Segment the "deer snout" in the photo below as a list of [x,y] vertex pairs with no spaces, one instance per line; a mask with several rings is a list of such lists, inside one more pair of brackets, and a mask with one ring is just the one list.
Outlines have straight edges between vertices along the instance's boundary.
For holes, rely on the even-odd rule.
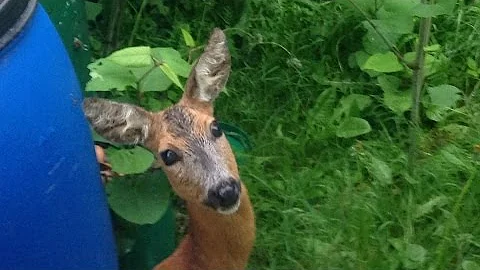
[[230,177],[227,181],[224,181],[215,187],[208,191],[207,201],[206,204],[220,212],[229,214],[235,212],[238,208],[239,204],[239,200],[241,189],[240,181],[236,180]]

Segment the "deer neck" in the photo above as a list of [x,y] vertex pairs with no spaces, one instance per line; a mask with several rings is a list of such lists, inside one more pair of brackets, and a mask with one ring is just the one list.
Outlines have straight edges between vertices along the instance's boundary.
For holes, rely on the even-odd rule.
[[221,214],[205,206],[192,203],[187,203],[187,210],[190,218],[189,225],[189,231],[174,253],[155,269],[210,270],[236,270],[245,269],[251,251],[254,243],[255,233],[255,223],[253,210],[245,187],[242,183],[242,192],[240,198],[240,207],[236,213],[228,215]]
[[195,260],[202,264],[207,269],[230,269],[234,270],[239,269],[245,269],[253,244],[255,236],[255,223],[253,210],[245,187],[242,183],[242,189],[240,207],[236,213],[229,215],[224,215],[217,212],[202,205],[192,204],[186,204],[190,218],[189,236],[192,242]]

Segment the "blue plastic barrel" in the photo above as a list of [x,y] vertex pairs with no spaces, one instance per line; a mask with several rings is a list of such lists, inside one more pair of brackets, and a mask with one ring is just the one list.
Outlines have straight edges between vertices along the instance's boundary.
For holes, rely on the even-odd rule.
[[59,36],[42,7],[33,0],[0,0],[0,269],[69,269],[118,269],[115,243],[106,198],[100,178],[90,132],[81,107],[82,95],[74,70]]

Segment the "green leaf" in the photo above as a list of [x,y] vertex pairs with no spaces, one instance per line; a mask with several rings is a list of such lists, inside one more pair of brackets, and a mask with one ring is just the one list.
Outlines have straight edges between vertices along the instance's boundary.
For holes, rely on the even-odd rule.
[[412,15],[425,18],[431,17],[434,17],[450,13],[444,5],[436,4],[426,4],[420,3],[414,7]]
[[185,60],[183,60],[179,52],[172,48],[153,48],[152,51],[153,57],[162,63],[167,63],[173,72],[179,76],[186,78],[190,75],[191,67]]
[[468,260],[464,260],[461,265],[463,270],[480,270],[480,265],[473,261]]
[[393,52],[388,52],[384,54],[380,53],[375,54],[369,57],[363,67],[365,69],[370,69],[376,71],[385,73],[401,71],[403,70],[403,67],[399,62],[397,58]]
[[445,160],[453,164],[454,165],[461,167],[466,167],[466,165],[463,161],[458,158],[452,153],[449,151],[445,149],[443,149],[440,151],[441,155],[445,158]]
[[123,66],[117,64],[111,61],[104,59],[100,59],[88,65],[88,67],[90,70],[90,75],[91,79],[86,86],[86,91],[108,91],[114,89],[121,91],[125,90],[130,87],[135,87],[136,83],[136,79],[129,69]]
[[363,70],[363,67],[366,62],[370,56],[369,54],[364,51],[358,51],[354,53],[355,57],[355,60],[357,65]]
[[146,46],[140,46],[136,47],[128,47],[124,49],[113,52],[107,59],[117,64],[122,66],[135,68],[140,67],[144,67],[149,66],[153,64],[151,48]]
[[135,146],[135,147],[127,149],[121,149],[110,147],[106,149],[106,153],[109,161],[112,166],[112,171],[122,174],[129,174],[142,173],[146,171],[151,165],[154,160],[153,154],[147,150],[139,146]]
[[85,8],[86,16],[87,20],[95,20],[98,15],[102,12],[103,8],[102,4],[98,3],[91,2],[89,1],[85,1]]
[[167,63],[164,63],[159,66],[161,70],[173,83],[181,89],[183,89],[183,87],[179,80],[179,79],[175,73],[170,67]]
[[110,141],[106,139],[100,135],[92,128],[91,131],[92,137],[95,142],[105,143],[118,147],[120,147],[120,144],[115,143]]
[[427,256],[427,250],[423,247],[419,245],[415,244],[407,244],[405,248],[405,252],[406,258],[407,259],[415,263],[420,264],[424,262]]
[[[379,35],[367,21],[361,22],[366,30],[367,28],[367,33],[363,36],[362,41],[365,51],[370,54],[382,53],[386,53],[390,50],[389,46],[385,43],[383,38]],[[389,32],[388,29],[379,30],[386,39],[395,44],[403,34]]]
[[480,73],[474,70],[469,70],[471,69],[467,70],[467,74],[468,74],[476,78],[478,78],[480,74]]
[[389,13],[385,11],[379,14],[381,19],[382,20],[371,20],[370,22],[375,25],[376,29],[382,33],[399,34],[409,34],[413,32],[414,26],[414,21],[413,17],[409,16],[400,16],[395,13]]
[[445,115],[449,110],[451,108],[456,107],[456,102],[461,99],[460,95],[461,91],[454,86],[450,85],[442,85],[434,87],[429,87],[427,90],[430,99],[430,103],[426,105],[427,109],[426,115],[430,119],[436,121],[440,121],[444,119]]
[[182,28],[181,27],[181,31],[186,45],[187,46],[191,48],[194,48],[196,46],[193,38],[190,33],[186,30]]
[[457,1],[459,0],[436,0],[436,4],[437,4],[443,7],[444,11],[447,13],[445,14],[452,14],[457,4]]
[[446,196],[442,195],[440,196],[434,197],[424,204],[418,205],[415,211],[414,218],[417,219],[425,216],[426,215],[431,213],[434,209],[439,208],[447,204],[448,203],[448,199]]
[[478,69],[478,65],[476,61],[473,58],[469,57],[467,59],[467,64],[468,68],[473,69],[471,70],[476,70]]
[[168,207],[169,201],[170,188],[166,177],[160,169],[155,171],[138,175],[132,175],[124,177],[117,177],[107,184],[106,189],[109,204],[112,210],[117,214],[128,221],[138,224],[153,224],[161,219]]
[[[374,11],[376,9],[376,5],[377,5],[375,0],[356,0],[355,2],[358,7],[362,10],[366,12]],[[354,11],[358,12],[357,8],[353,5],[351,3],[349,0],[337,0],[339,3],[344,5],[352,9],[352,11]]]
[[382,185],[389,185],[393,183],[392,176],[392,172],[388,164],[381,160],[372,156],[370,162],[368,170],[377,181]]
[[411,16],[412,11],[415,6],[419,3],[419,0],[404,0],[398,1],[400,0],[384,0],[383,7],[385,10],[394,14],[408,15]]
[[350,108],[355,102],[361,112],[363,110],[372,104],[372,100],[369,96],[358,94],[352,94],[345,97],[340,100],[340,104],[345,108]]
[[382,75],[377,78],[377,80],[378,82],[383,91],[387,91],[391,92],[398,91],[401,81],[398,77],[390,75]]
[[[172,81],[167,77],[160,67],[157,67],[152,70],[153,65],[150,67],[132,69],[132,72],[138,80],[142,80],[139,83],[139,90],[142,92],[158,92],[165,91],[172,85]],[[150,72],[147,74],[145,73]]]
[[[428,76],[438,71],[439,66],[438,65],[441,60],[432,55],[427,53],[426,55],[425,53],[425,61],[424,68],[425,76]],[[416,56],[416,52],[409,52],[404,54],[404,57],[405,61],[412,63],[415,61]],[[440,58],[441,54],[437,54],[439,55]]]
[[163,99],[159,100],[157,99],[152,97],[146,96],[147,97],[143,100],[142,105],[144,108],[150,111],[159,111],[164,109],[172,105],[172,102],[167,99]]
[[411,109],[412,102],[412,98],[410,93],[406,91],[400,92],[385,91],[383,97],[384,105],[388,107],[391,110],[398,115],[403,115],[403,113]]
[[434,44],[429,46],[424,47],[424,51],[427,52],[435,52],[440,51],[441,47],[442,46],[438,44]]
[[398,115],[402,115],[406,111],[408,111],[411,107],[412,100],[411,99],[411,94],[407,91],[398,91],[401,81],[397,77],[389,75],[382,75],[377,78],[380,86],[384,92],[383,98],[384,104],[387,107]]
[[353,117],[348,117],[339,125],[336,132],[336,136],[343,138],[349,138],[358,136],[364,134],[369,133],[371,130],[369,123],[365,120],[361,118]]

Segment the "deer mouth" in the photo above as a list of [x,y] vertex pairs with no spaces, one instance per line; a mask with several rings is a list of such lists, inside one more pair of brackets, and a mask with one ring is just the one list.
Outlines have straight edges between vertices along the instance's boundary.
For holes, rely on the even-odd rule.
[[226,208],[228,207],[221,207],[217,208],[217,212],[224,215],[230,215],[236,213],[238,211],[240,204],[240,198],[233,206]]

